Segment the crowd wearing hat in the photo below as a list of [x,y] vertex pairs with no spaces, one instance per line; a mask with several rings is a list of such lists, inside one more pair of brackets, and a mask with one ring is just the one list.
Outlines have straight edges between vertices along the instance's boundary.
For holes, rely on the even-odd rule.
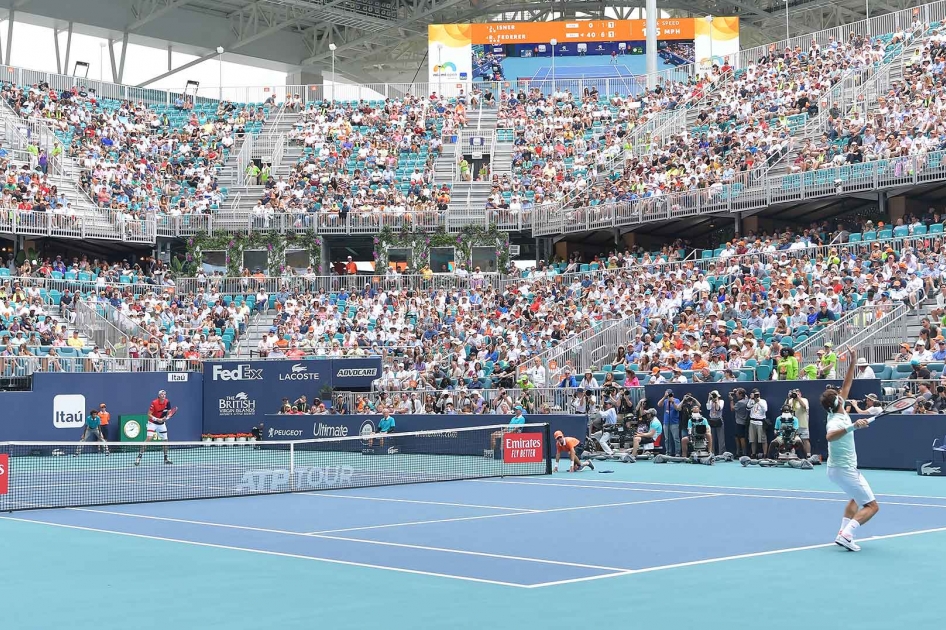
[[444,211],[450,200],[450,185],[432,186],[432,166],[441,150],[441,135],[452,135],[466,124],[465,103],[460,100],[438,98],[435,93],[428,99],[411,96],[387,99],[381,103],[328,101],[309,104],[289,134],[290,142],[301,144],[305,150],[288,179],[279,178],[263,180],[266,190],[253,211],[254,216],[265,224],[277,213],[294,214],[298,226],[329,225],[348,215],[378,224],[383,216],[411,216]]
[[[0,95],[18,115],[30,120],[39,120],[49,126],[82,167],[79,184],[98,205],[118,213],[130,227],[137,226],[136,220],[150,215],[167,216],[210,212],[223,199],[216,182],[217,168],[223,164],[229,150],[242,135],[248,121],[262,121],[265,116],[263,108],[253,108],[222,102],[216,112],[191,112],[183,124],[173,123],[167,113],[159,113],[142,101],[103,99],[79,86],[60,92],[44,84],[25,86],[4,84]],[[29,187],[50,188],[45,182],[45,171],[38,157],[31,166],[41,168]]]
[[894,81],[887,92],[878,96],[876,110],[867,114],[858,107],[850,111],[831,110],[828,128],[817,140],[808,140],[794,161],[793,170],[804,171],[831,168],[868,161],[925,155],[946,148],[946,126],[944,122],[944,97],[946,90],[944,75],[946,68],[946,30],[937,27],[905,63],[902,79]]
[[[793,147],[791,115],[817,115],[822,98],[842,80],[863,75],[885,58],[887,50],[923,33],[924,27],[918,23],[892,37],[871,38],[852,33],[847,42],[832,39],[823,46],[813,40],[805,49],[800,46],[779,51],[773,44],[767,54],[736,74],[727,66],[715,67],[705,80],[717,85],[712,91],[702,85],[672,84],[666,89],[638,96],[615,97],[616,112],[599,104],[595,95],[576,98],[568,92],[548,98],[535,89],[527,95],[503,94],[499,122],[515,130],[517,146],[521,147],[513,177],[497,180],[488,206],[511,210],[513,204],[534,198],[536,203],[558,200],[573,191],[568,204],[579,209],[615,202],[629,202],[680,192],[703,191],[712,196],[722,192],[724,184],[748,181],[753,171],[786,157]],[[654,139],[643,157],[628,158],[621,173],[598,173],[596,167],[605,162],[607,157],[630,148],[625,139],[640,122],[657,111],[679,107],[702,96],[697,127]],[[597,127],[602,135],[585,138],[585,130]],[[512,192],[511,200],[503,197],[501,192]]]

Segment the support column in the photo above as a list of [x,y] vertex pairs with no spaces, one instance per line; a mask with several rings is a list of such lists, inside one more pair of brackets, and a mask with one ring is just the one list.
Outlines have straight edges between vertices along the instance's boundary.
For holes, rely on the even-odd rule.
[[60,53],[59,39],[59,35],[60,31],[55,28],[53,30],[54,46],[56,61],[57,74],[64,74]]
[[63,68],[63,74],[69,74],[69,67],[71,52],[71,45],[73,30],[73,22],[69,21],[67,29],[67,37],[64,61]]
[[653,89],[656,84],[657,60],[657,4],[656,0],[646,0],[646,64],[646,69],[648,76],[647,84],[649,89]]
[[168,43],[167,52],[167,71],[170,72],[173,70],[172,59],[172,45]]
[[7,65],[11,65],[12,43],[13,28],[15,19],[15,9],[10,9],[8,16],[8,28],[5,59],[4,63]]

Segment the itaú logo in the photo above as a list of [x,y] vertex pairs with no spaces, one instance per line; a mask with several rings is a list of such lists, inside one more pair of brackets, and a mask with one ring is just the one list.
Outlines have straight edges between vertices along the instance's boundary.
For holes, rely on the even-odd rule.
[[279,376],[279,381],[294,380],[302,381],[307,380],[319,380],[319,373],[310,373],[307,366],[300,363],[298,363],[291,366],[289,373],[281,374]]

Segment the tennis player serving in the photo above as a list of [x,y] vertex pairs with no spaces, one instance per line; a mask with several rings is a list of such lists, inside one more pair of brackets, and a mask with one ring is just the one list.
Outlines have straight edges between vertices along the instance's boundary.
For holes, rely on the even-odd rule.
[[173,464],[170,459],[167,441],[168,435],[166,423],[177,411],[177,407],[172,407],[164,389],[158,392],[158,397],[152,401],[149,407],[146,442],[141,448],[135,460],[135,466],[140,465],[144,453],[147,447],[147,441],[161,441],[165,442],[163,446],[164,460],[165,464]]
[[859,551],[860,547],[854,542],[856,529],[866,523],[878,512],[879,506],[867,481],[857,468],[857,458],[853,431],[869,427],[869,419],[859,419],[854,423],[844,409],[844,403],[849,394],[856,370],[856,353],[852,348],[847,351],[848,367],[841,389],[828,389],[822,395],[820,401],[827,413],[827,436],[829,450],[827,465],[828,478],[851,499],[846,506],[840,530],[837,535],[835,543],[851,551]]

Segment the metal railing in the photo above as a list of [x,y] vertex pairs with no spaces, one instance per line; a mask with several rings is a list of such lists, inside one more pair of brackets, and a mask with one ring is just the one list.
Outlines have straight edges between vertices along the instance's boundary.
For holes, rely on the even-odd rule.
[[801,354],[803,363],[813,363],[817,361],[817,351],[829,342],[839,348],[844,346],[860,350],[860,354],[870,362],[884,362],[895,356],[907,335],[908,316],[912,309],[906,304],[900,302],[888,306],[862,307],[854,310],[819,331],[795,349]]

